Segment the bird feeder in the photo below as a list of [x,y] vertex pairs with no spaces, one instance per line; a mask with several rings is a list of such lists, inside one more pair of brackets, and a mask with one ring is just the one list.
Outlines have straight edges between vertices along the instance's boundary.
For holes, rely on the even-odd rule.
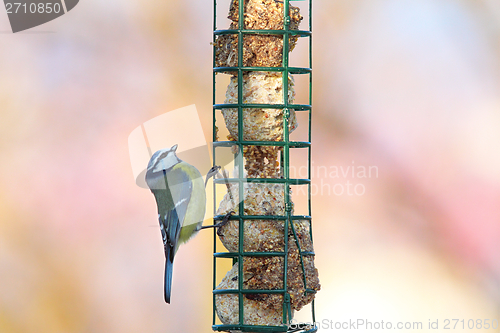
[[[218,150],[230,148],[234,156],[234,168],[232,177],[227,174],[214,180],[214,222],[228,218],[230,212],[235,212],[224,225],[214,232],[213,317],[213,331],[272,332],[315,332],[314,296],[320,287],[314,261],[311,210],[311,142],[312,66],[311,50],[312,44],[312,0],[303,1],[302,12],[294,4],[296,0],[231,0],[228,15],[230,26],[221,30],[217,25],[218,0],[214,0],[213,119],[213,158],[217,162]],[[307,178],[290,178],[290,154],[293,149],[307,150]],[[295,215],[291,188],[294,184],[307,186],[308,215]],[[295,96],[294,75],[308,76],[309,104],[294,104]],[[289,67],[291,53],[297,43],[308,43],[308,67]],[[290,134],[299,126],[297,112],[308,113],[308,139],[304,141],[290,141]],[[231,75],[224,103],[216,103],[216,79],[221,74]],[[310,324],[292,325],[294,313],[312,302]],[[232,259],[233,265],[219,284],[216,276],[218,261]],[[227,140],[218,140],[217,113],[222,115],[228,134]],[[217,199],[217,187],[226,184],[227,191],[221,201]],[[309,27],[305,30],[300,27],[303,16],[307,14]],[[217,245],[220,240],[225,250],[220,252]]]

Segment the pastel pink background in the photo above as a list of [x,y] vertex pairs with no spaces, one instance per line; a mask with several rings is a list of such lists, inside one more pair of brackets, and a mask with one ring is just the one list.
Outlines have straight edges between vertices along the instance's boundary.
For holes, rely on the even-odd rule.
[[[63,17],[24,33],[12,35],[4,9],[0,13],[0,332],[211,332],[212,233],[204,232],[181,249],[176,258],[171,306],[162,302],[163,253],[154,200],[149,191],[135,186],[126,143],[130,131],[153,117],[195,103],[208,139],[211,131],[212,75],[212,1],[85,0]],[[319,192],[312,198],[316,259],[322,285],[316,304],[317,320],[423,321],[426,333],[428,319],[500,319],[500,3],[495,0],[314,0],[314,85],[313,160],[315,166],[377,166],[379,176],[370,178],[314,177],[313,183],[332,187],[348,180],[365,188],[364,195],[338,195]]]

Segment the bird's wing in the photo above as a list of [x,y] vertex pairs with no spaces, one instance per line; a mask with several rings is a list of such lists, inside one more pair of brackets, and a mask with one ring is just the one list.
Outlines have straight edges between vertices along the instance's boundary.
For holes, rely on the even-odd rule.
[[191,199],[193,188],[193,184],[192,180],[184,168],[179,165],[183,163],[182,161],[172,169],[167,175],[168,185],[174,206],[173,209],[174,209],[181,227],[183,226],[184,220],[186,216],[188,205]]
[[[172,177],[172,170],[164,176],[168,184],[165,189],[156,190],[152,190],[155,196],[158,205],[159,221],[166,255],[168,253],[172,260],[177,247],[177,244],[182,226],[183,220],[185,216],[191,192],[191,182],[180,173],[178,173]],[[173,251],[168,251],[167,252],[167,247],[171,247]]]

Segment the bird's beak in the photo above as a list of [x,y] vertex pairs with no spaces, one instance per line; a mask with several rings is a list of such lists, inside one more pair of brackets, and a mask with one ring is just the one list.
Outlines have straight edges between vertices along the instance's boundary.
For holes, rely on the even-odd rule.
[[175,144],[175,145],[171,147],[171,151],[175,151],[174,152],[177,150],[178,144]]

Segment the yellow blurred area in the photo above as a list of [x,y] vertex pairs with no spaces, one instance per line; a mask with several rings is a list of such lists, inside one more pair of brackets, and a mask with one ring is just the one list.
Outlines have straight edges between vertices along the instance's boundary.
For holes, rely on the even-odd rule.
[[[423,329],[404,329],[400,332],[447,332],[443,326],[446,319],[500,319],[500,6],[498,0],[314,0],[314,96],[312,129],[313,157],[313,225],[316,261],[322,287],[316,298],[316,321],[339,322],[362,319],[377,322],[423,322]],[[210,141],[212,128],[212,1],[85,0],[63,17],[23,33],[11,34],[6,12],[0,9],[0,333],[37,332],[211,332],[213,233],[205,230],[178,251],[175,263],[171,306],[162,301],[164,258],[154,199],[149,190],[136,186],[128,153],[128,136],[136,127],[166,112],[195,103],[206,139]],[[452,332],[500,332],[496,329],[459,329]],[[295,51],[298,59],[306,59],[300,40]],[[311,321],[307,309],[296,316],[296,320]],[[363,175],[360,171],[372,165],[377,172]],[[429,329],[428,322],[439,320],[439,329]],[[298,133],[307,129],[307,123],[300,119]],[[210,196],[206,212],[213,211]],[[299,155],[292,161],[305,163]],[[328,325],[321,330],[336,330]]]

